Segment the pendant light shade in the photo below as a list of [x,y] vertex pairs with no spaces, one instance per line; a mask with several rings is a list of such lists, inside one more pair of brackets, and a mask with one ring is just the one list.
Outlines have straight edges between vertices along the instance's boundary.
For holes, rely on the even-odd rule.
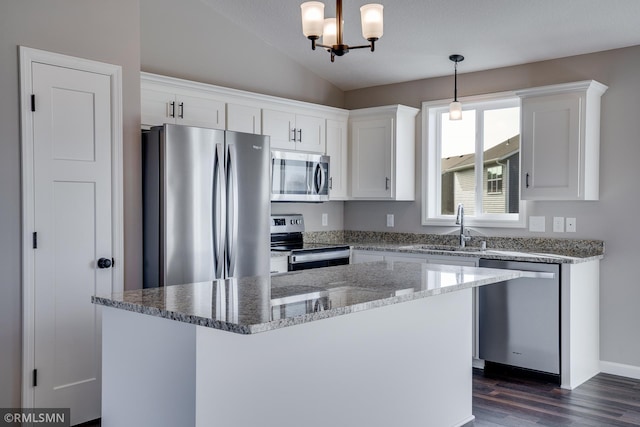
[[454,101],[450,103],[449,114],[449,120],[462,120],[462,105],[457,99],[457,67],[458,63],[464,60],[464,56],[457,54],[449,55],[449,59],[455,63],[454,70]]
[[383,36],[383,5],[379,4],[366,4],[360,8],[361,16],[362,36],[367,40],[375,39],[376,40]]
[[301,4],[302,24],[303,33],[307,38],[316,39],[323,35],[324,17],[324,10],[325,6],[324,3],[317,1],[310,1]]

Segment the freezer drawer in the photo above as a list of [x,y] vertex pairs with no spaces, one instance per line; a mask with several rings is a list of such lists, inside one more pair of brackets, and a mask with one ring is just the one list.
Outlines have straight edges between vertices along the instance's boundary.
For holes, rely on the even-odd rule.
[[485,286],[479,288],[479,357],[483,360],[559,375],[560,369],[560,266],[555,264],[546,264],[489,260],[480,260],[479,267],[501,268],[531,272],[526,277]]

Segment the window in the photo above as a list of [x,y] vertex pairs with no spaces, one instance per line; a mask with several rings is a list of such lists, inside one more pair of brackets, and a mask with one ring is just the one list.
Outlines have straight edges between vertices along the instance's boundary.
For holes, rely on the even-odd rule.
[[423,103],[423,225],[454,225],[458,203],[464,205],[467,225],[498,227],[524,227],[524,203],[520,201],[520,101],[514,94],[500,94],[463,99],[462,121],[450,121],[448,117],[448,105],[450,100]]
[[487,194],[501,194],[503,186],[503,172],[502,165],[491,167],[487,167]]

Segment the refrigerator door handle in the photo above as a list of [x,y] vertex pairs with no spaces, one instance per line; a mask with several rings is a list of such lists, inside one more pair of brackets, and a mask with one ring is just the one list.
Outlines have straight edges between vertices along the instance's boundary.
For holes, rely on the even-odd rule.
[[216,147],[214,165],[214,184],[213,189],[214,193],[213,198],[213,227],[214,237],[213,241],[214,245],[214,256],[215,278],[224,278],[224,270],[225,264],[224,260],[225,234],[226,201],[225,194],[226,182],[224,163],[224,144],[218,143]]
[[227,238],[226,242],[227,254],[227,277],[233,277],[235,274],[235,270],[237,262],[238,217],[238,202],[239,198],[238,189],[238,182],[237,157],[235,145],[232,144],[227,147],[227,210]]

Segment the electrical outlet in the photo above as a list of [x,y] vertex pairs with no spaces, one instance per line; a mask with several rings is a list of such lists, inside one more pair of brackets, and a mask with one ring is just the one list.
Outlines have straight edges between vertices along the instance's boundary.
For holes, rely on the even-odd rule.
[[386,223],[387,227],[394,227],[394,214],[387,214],[386,217]]
[[565,218],[563,217],[553,217],[553,232],[556,232],[563,233],[565,229]]
[[323,226],[328,226],[328,214],[326,213],[322,213],[322,219],[321,217],[322,225]]
[[544,216],[530,216],[529,219],[529,231],[534,232],[545,232],[545,225],[546,217]]
[[566,231],[569,232],[576,232],[576,218],[566,218]]

